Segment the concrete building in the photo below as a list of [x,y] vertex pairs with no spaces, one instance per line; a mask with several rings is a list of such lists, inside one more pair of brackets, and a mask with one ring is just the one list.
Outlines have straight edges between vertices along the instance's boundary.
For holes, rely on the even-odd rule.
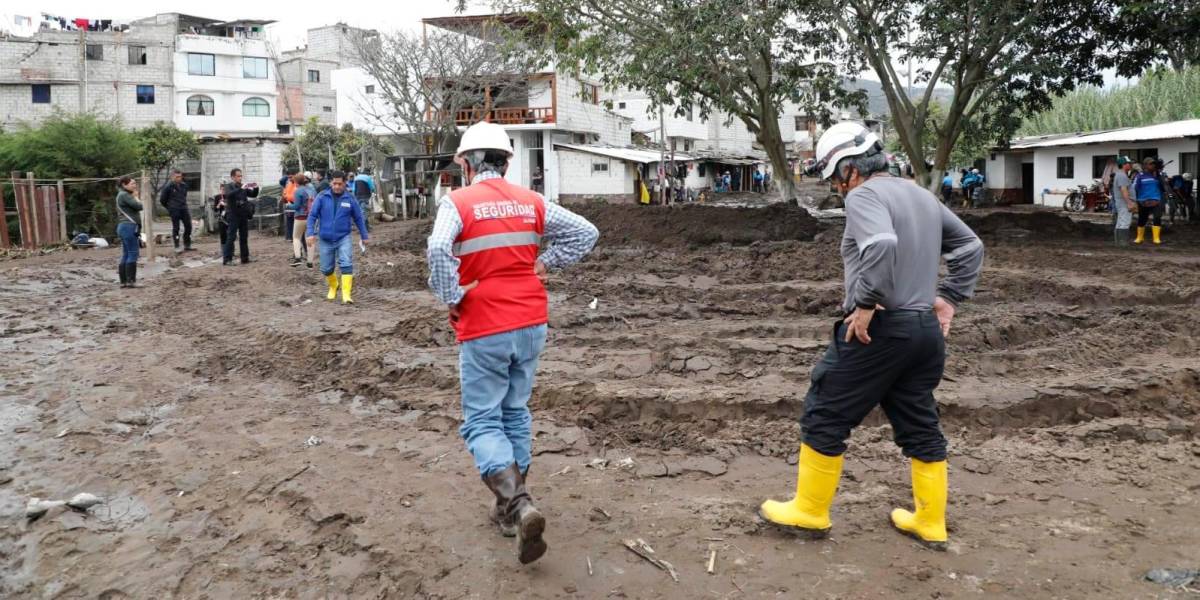
[[102,116],[119,118],[130,128],[146,127],[157,121],[173,121],[178,97],[174,85],[175,38],[178,32],[176,23],[143,20],[97,31],[64,31],[59,23],[42,20],[39,14],[38,28],[26,37],[12,34],[0,37],[0,125],[7,129],[23,123],[35,125],[58,109],[67,113],[92,112]]
[[319,123],[337,125],[338,96],[333,87],[334,74],[338,68],[338,62],[308,57],[301,51],[285,53],[278,66],[279,100],[276,112],[279,133],[299,135],[306,120],[315,116]]
[[[480,107],[458,111],[453,115],[429,113],[431,118],[452,118],[461,130],[481,119],[499,124],[508,131],[514,154],[506,178],[513,182],[539,191],[552,200],[607,196],[632,199],[635,171],[630,165],[607,157],[595,157],[572,146],[625,147],[631,143],[632,121],[602,106],[603,93],[597,81],[570,74],[552,67],[525,75],[517,93],[505,93],[501,101],[494,101],[487,91],[479,99]],[[364,103],[383,106],[381,98],[373,97],[375,82],[361,69],[353,68],[336,72],[334,87],[338,95],[339,124],[350,123],[379,134],[406,133],[401,123],[383,125],[365,114]],[[494,15],[460,16],[425,19],[423,25],[472,35],[481,24],[496,19]],[[400,155],[389,161],[384,175],[392,174],[400,163]],[[444,177],[443,185],[453,185],[450,177]],[[510,18],[505,25],[521,26]],[[407,161],[405,168],[411,170],[414,161]],[[412,148],[409,144],[400,143],[397,148]],[[418,153],[405,153],[404,158],[410,158]]]
[[1008,149],[993,151],[986,163],[986,182],[994,195],[1009,203],[1029,203],[1048,206],[1060,207],[1072,188],[1091,184],[1100,179],[1109,160],[1124,155],[1138,162],[1148,156],[1158,156],[1168,163],[1167,173],[1200,173],[1200,119],[1196,119],[1082,134],[1062,134],[1026,137],[1013,140]]

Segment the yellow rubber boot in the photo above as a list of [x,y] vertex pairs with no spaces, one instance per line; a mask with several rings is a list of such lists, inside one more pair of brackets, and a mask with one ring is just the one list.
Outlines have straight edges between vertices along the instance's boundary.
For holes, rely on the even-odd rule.
[[1145,239],[1145,227],[1139,226],[1137,229],[1136,237],[1134,241],[1135,244],[1142,244]]
[[902,509],[894,509],[891,514],[891,521],[898,530],[916,539],[924,545],[935,550],[945,550],[948,537],[945,524],[945,514],[947,503],[947,461],[929,462],[911,459],[911,474],[915,513]]
[[343,274],[341,278],[342,300],[343,304],[352,304],[353,302],[351,294],[352,291],[353,275]]
[[770,524],[812,537],[824,537],[831,527],[829,511],[836,492],[843,466],[843,456],[824,456],[807,445],[802,443],[799,455],[796,496],[791,500],[784,502],[768,500],[761,505],[758,515]]
[[326,276],[329,288],[327,295],[327,300],[335,300],[337,295],[338,285],[338,280],[337,275],[332,273]]
[[1152,226],[1151,230],[1152,232],[1152,239],[1154,244],[1157,245],[1161,244],[1161,226]]

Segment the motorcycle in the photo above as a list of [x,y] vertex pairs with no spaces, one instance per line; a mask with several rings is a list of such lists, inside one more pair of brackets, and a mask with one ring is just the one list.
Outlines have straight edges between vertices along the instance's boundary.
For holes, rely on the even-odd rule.
[[1084,184],[1071,188],[1063,204],[1064,211],[1071,212],[1104,212],[1108,210],[1108,198],[1102,189],[1101,181],[1097,179],[1090,185]]

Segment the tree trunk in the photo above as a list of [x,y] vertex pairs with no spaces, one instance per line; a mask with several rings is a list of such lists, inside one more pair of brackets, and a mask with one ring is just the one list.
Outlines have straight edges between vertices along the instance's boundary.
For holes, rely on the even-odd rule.
[[797,197],[797,191],[788,161],[786,148],[784,144],[778,122],[778,112],[770,101],[764,98],[760,107],[760,125],[757,129],[756,135],[759,142],[763,147],[767,154],[772,166],[772,184],[776,185],[780,196],[780,200],[785,202]]

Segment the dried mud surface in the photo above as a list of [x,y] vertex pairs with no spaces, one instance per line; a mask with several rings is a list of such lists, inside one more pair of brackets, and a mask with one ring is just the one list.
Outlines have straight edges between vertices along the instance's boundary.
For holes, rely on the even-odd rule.
[[[256,263],[223,269],[211,241],[191,255],[142,267],[144,290],[120,291],[113,280],[117,250],[70,252],[4,262],[0,301],[0,598],[937,598],[942,597],[1155,598],[1186,594],[1141,581],[1151,567],[1196,567],[1200,528],[1200,231],[1187,225],[1170,229],[1161,248],[1111,249],[1103,226],[1032,212],[974,212],[966,216],[989,245],[978,297],[961,310],[949,343],[948,376],[937,394],[951,445],[950,552],[924,551],[886,525],[889,509],[911,502],[907,467],[878,412],[853,435],[827,541],[801,541],[760,526],[753,514],[759,501],[792,492],[800,408],[811,366],[828,341],[840,298],[839,225],[816,222],[795,209],[639,208],[593,205],[581,209],[604,231],[600,246],[582,266],[551,278],[551,331],[533,400],[536,435],[532,490],[549,518],[550,555],[532,566],[518,567],[509,541],[495,534],[486,517],[488,498],[457,435],[459,420],[456,350],[443,312],[424,288],[423,245],[429,222],[378,224],[369,254],[358,259],[355,308],[326,303],[317,271],[287,267],[282,240],[253,238]],[[84,513],[59,508],[32,522],[22,516],[28,498],[68,498],[81,491],[107,499]],[[626,538],[642,538],[679,571],[678,583],[621,546]],[[717,551],[714,575],[705,572],[711,551]]]

